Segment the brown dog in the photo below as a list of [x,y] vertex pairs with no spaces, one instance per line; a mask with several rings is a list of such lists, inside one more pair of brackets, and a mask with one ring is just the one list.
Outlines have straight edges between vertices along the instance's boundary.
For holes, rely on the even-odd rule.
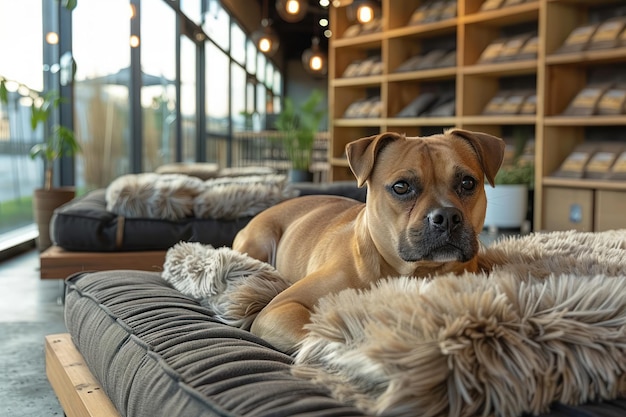
[[276,268],[292,285],[273,299],[258,315],[250,330],[286,352],[293,352],[306,334],[305,326],[316,303],[323,296],[349,288],[366,288],[379,279],[392,276],[425,276],[442,273],[478,270],[478,235],[482,229],[486,208],[484,177],[492,184],[503,157],[504,141],[491,135],[456,129],[443,134],[426,137],[407,137],[394,133],[386,133],[357,140],[346,145],[348,160],[359,186],[368,185],[367,204],[346,198],[330,196],[309,196],[286,201],[259,214],[235,238],[233,249],[263,261],[275,263]]

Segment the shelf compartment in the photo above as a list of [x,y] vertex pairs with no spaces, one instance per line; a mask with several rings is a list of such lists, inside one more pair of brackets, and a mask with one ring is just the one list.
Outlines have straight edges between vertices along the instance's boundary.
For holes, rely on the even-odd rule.
[[401,72],[389,74],[386,78],[388,82],[413,81],[426,80],[437,80],[454,79],[457,74],[457,67],[440,68],[407,72]]
[[353,119],[347,118],[334,119],[333,123],[335,127],[378,127],[383,124],[385,119],[375,118],[357,118]]
[[615,116],[591,116],[587,117],[575,116],[557,116],[545,117],[544,122],[545,126],[582,126],[580,127],[588,126],[621,126],[626,125],[626,115],[619,115]]
[[464,75],[481,75],[497,77],[506,76],[525,75],[537,73],[538,61],[535,59],[531,60],[511,61],[500,62],[485,64],[480,64],[464,67],[462,70]]
[[592,50],[580,52],[563,54],[554,54],[546,57],[546,65],[591,65],[617,63],[623,63],[626,56],[626,47],[620,47],[618,48],[599,50]]
[[414,118],[388,118],[384,120],[384,124],[390,127],[407,126],[442,126],[451,127],[457,125],[458,118],[454,117],[418,117]]
[[465,116],[461,118],[461,123],[464,125],[533,125],[537,123],[537,116],[533,115],[513,115],[491,116],[486,116],[479,115],[475,116]]
[[334,47],[338,48],[356,46],[360,47],[369,48],[373,48],[380,44],[384,36],[382,32],[376,32],[374,33],[366,34],[348,38],[339,38],[333,41],[334,43]]
[[475,24],[477,23],[501,27],[502,26],[510,25],[537,20],[539,15],[539,1],[532,1],[517,5],[505,7],[495,10],[476,13],[465,15],[463,21],[466,24]]
[[331,86],[336,87],[370,87],[379,86],[385,81],[385,77],[381,75],[377,75],[375,76],[353,77],[338,78],[331,80]]
[[389,30],[386,34],[387,37],[391,39],[403,37],[433,37],[448,34],[452,34],[456,33],[457,27],[457,18],[440,21],[415,25]]
[[544,177],[542,180],[542,185],[547,186],[577,189],[610,190],[615,191],[626,191],[626,181],[606,180],[596,180],[572,178]]

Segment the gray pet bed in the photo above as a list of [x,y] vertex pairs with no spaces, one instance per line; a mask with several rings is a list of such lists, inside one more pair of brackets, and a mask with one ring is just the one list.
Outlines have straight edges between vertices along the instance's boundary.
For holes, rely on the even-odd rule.
[[[66,302],[66,324],[75,344],[121,415],[137,417],[174,416],[359,416],[363,413],[330,397],[326,388],[293,376],[290,371],[291,357],[279,352],[262,340],[245,331],[220,324],[212,318],[210,311],[171,287],[155,273],[135,271],[108,271],[95,273],[83,273],[69,278]],[[626,415],[626,398],[604,403],[571,407],[555,404],[549,416],[617,417]]]
[[[56,210],[51,222],[51,238],[55,245],[69,251],[85,251],[96,252],[165,250],[181,241],[197,242],[210,244],[216,247],[231,245],[236,234],[251,220],[251,216],[241,217],[233,220],[217,219],[201,219],[190,217],[176,221],[147,218],[124,218],[106,210],[105,189],[98,189],[74,200]],[[303,183],[293,184],[299,195],[324,194],[343,196],[365,201],[365,188],[357,188],[355,180],[325,184]]]

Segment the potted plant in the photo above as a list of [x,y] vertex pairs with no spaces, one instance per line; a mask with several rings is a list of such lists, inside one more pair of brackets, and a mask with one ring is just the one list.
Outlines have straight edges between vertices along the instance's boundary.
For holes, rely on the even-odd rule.
[[495,188],[488,185],[484,186],[488,203],[484,226],[490,228],[517,228],[522,229],[527,218],[529,199],[529,190],[533,190],[534,180],[534,164],[530,162],[517,158],[512,164],[504,166],[500,169],[495,178]]
[[[49,230],[50,220],[55,209],[75,198],[75,187],[53,187],[53,177],[55,164],[58,159],[65,156],[72,156],[81,150],[72,130],[60,125],[54,124],[49,135],[40,143],[33,146],[30,151],[31,159],[42,158],[45,168],[44,187],[34,190],[33,205],[34,216],[39,230],[38,247],[41,252],[52,245]],[[31,109],[31,129],[36,130],[39,125],[45,126],[52,114],[53,110],[59,106],[62,100],[57,91],[52,90],[40,97],[40,100],[33,100],[40,105],[32,104]]]
[[324,98],[320,90],[314,90],[304,103],[297,107],[291,98],[286,97],[283,110],[277,117],[275,126],[282,134],[279,139],[283,149],[291,163],[291,168],[289,172],[289,178],[290,182],[309,181],[313,180],[310,169],[316,133],[325,114],[325,109],[319,106]]

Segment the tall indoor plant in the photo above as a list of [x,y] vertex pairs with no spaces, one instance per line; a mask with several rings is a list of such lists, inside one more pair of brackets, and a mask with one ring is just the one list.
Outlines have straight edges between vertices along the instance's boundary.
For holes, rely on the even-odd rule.
[[[46,135],[43,142],[33,146],[29,152],[32,159],[41,158],[45,166],[44,187],[34,190],[33,206],[35,220],[39,229],[38,247],[42,251],[52,245],[49,231],[51,218],[55,209],[75,198],[75,187],[53,187],[54,168],[58,159],[67,156],[72,156],[80,151],[80,147],[71,129],[57,124],[53,124],[50,133]],[[31,129],[36,130],[39,125],[44,126],[44,130],[55,109],[61,104],[62,100],[57,91],[52,90],[41,96],[40,106],[33,104],[31,108]]]
[[317,133],[321,122],[326,113],[326,109],[320,106],[323,99],[323,95],[321,91],[314,89],[305,102],[298,106],[296,106],[290,97],[286,97],[283,110],[277,117],[275,124],[276,128],[283,134],[280,138],[283,149],[291,163],[291,169],[289,175],[291,181],[294,182],[312,178],[312,174],[310,170],[315,139]]

